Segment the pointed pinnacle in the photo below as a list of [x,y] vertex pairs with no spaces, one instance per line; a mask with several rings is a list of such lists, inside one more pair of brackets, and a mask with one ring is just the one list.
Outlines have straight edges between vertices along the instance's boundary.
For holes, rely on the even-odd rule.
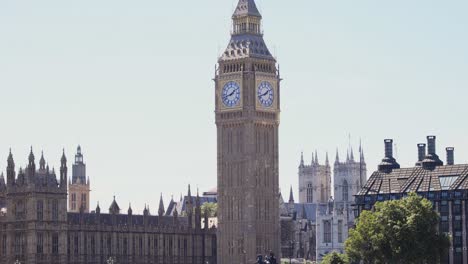
[[300,167],[303,167],[304,165],[303,151],[302,153],[301,151],[301,158],[300,163]]
[[293,192],[292,185],[290,187],[290,193],[289,202],[292,203],[294,202]]

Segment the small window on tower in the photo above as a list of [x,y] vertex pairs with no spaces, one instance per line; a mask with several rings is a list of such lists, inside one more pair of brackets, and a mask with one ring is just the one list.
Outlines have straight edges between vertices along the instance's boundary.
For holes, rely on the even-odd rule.
[[37,254],[41,254],[45,253],[43,251],[44,245],[43,247],[44,243],[44,238],[42,233],[38,233],[37,236],[36,246],[37,246],[36,250]]
[[59,245],[59,239],[58,234],[53,234],[52,237],[52,254],[54,255],[58,255],[59,252],[59,248],[58,243]]
[[331,243],[331,231],[332,233],[331,226],[331,222],[330,220],[327,220],[323,221],[323,223],[324,228],[323,230],[324,234],[323,239],[323,243]]
[[39,221],[43,221],[43,202],[44,201],[40,200],[38,201],[37,202],[37,220]]
[[58,200],[53,200],[52,205],[52,219],[53,221],[57,221],[58,219]]
[[342,197],[343,201],[348,201],[348,191],[349,185],[348,187],[348,182],[346,180],[343,182],[342,191]]
[[309,183],[307,187],[307,203],[313,203],[313,189],[312,184]]
[[339,243],[343,243],[343,220],[338,220],[338,241]]

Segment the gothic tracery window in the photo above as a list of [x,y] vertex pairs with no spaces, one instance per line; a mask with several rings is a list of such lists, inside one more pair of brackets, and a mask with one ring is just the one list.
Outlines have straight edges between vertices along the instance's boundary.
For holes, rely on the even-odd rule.
[[338,220],[338,241],[339,243],[343,243],[343,222],[342,220]]
[[325,188],[323,184],[321,184],[321,198],[322,202],[326,202],[327,201],[326,192]]
[[343,201],[348,201],[348,184],[346,180],[344,180],[342,188],[342,197]]
[[53,234],[52,237],[52,254],[54,255],[58,255],[59,252],[58,247],[59,241],[58,234]]
[[42,233],[38,233],[37,236],[36,246],[37,254],[43,254],[44,252],[43,253],[44,238]]
[[331,221],[329,220],[325,220],[323,223],[324,228],[323,230],[324,234],[323,239],[323,243],[331,243]]
[[21,201],[18,201],[16,205],[15,216],[17,220],[19,220],[24,219],[25,215],[25,209],[24,202],[20,200]]
[[310,182],[307,186],[307,203],[313,203],[313,190],[312,185]]
[[71,206],[72,208],[70,209],[75,210],[76,210],[76,193],[72,193],[72,202]]
[[58,200],[53,200],[52,205],[52,219],[53,221],[57,221],[58,219]]
[[39,221],[43,221],[43,202],[44,201],[40,200],[38,201],[37,202],[37,220]]

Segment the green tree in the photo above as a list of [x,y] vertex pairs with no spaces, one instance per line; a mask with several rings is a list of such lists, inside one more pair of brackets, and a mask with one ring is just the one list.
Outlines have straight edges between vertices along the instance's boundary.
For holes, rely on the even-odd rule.
[[216,217],[217,215],[217,205],[216,203],[206,202],[208,203],[204,203],[201,207],[201,212],[203,213],[207,212],[208,213],[208,217]]
[[432,203],[426,199],[412,192],[408,196],[400,200],[387,201],[375,203],[374,211],[363,211],[358,219],[356,228],[349,231],[349,237],[345,243],[346,251],[352,261],[363,261],[364,263],[381,264],[404,264],[438,263],[441,255],[449,248],[450,244],[449,238],[446,234],[438,233],[437,228],[440,218],[438,214],[433,210]]
[[349,258],[344,254],[340,254],[336,252],[332,252],[326,255],[325,255],[321,263],[322,264],[349,264]]

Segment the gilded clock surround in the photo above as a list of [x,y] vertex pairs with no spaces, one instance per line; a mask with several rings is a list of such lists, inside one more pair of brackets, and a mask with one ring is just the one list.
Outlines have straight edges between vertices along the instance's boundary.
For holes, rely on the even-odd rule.
[[271,76],[265,77],[267,76],[259,76],[257,80],[256,81],[256,87],[257,91],[262,82],[267,82],[272,86],[273,92],[273,103],[269,106],[264,106],[257,97],[256,104],[256,109],[264,111],[277,111],[278,107],[278,99],[277,101],[278,95],[278,87],[277,82],[278,84],[278,79],[276,78],[271,78]]
[[[217,109],[220,111],[237,111],[242,109],[243,107],[243,84],[242,80],[240,76],[231,76],[231,78],[224,78],[217,83],[216,93]],[[222,96],[224,86],[230,82],[234,82],[238,84],[240,88],[240,99],[237,105],[231,107],[227,106],[223,103]]]

